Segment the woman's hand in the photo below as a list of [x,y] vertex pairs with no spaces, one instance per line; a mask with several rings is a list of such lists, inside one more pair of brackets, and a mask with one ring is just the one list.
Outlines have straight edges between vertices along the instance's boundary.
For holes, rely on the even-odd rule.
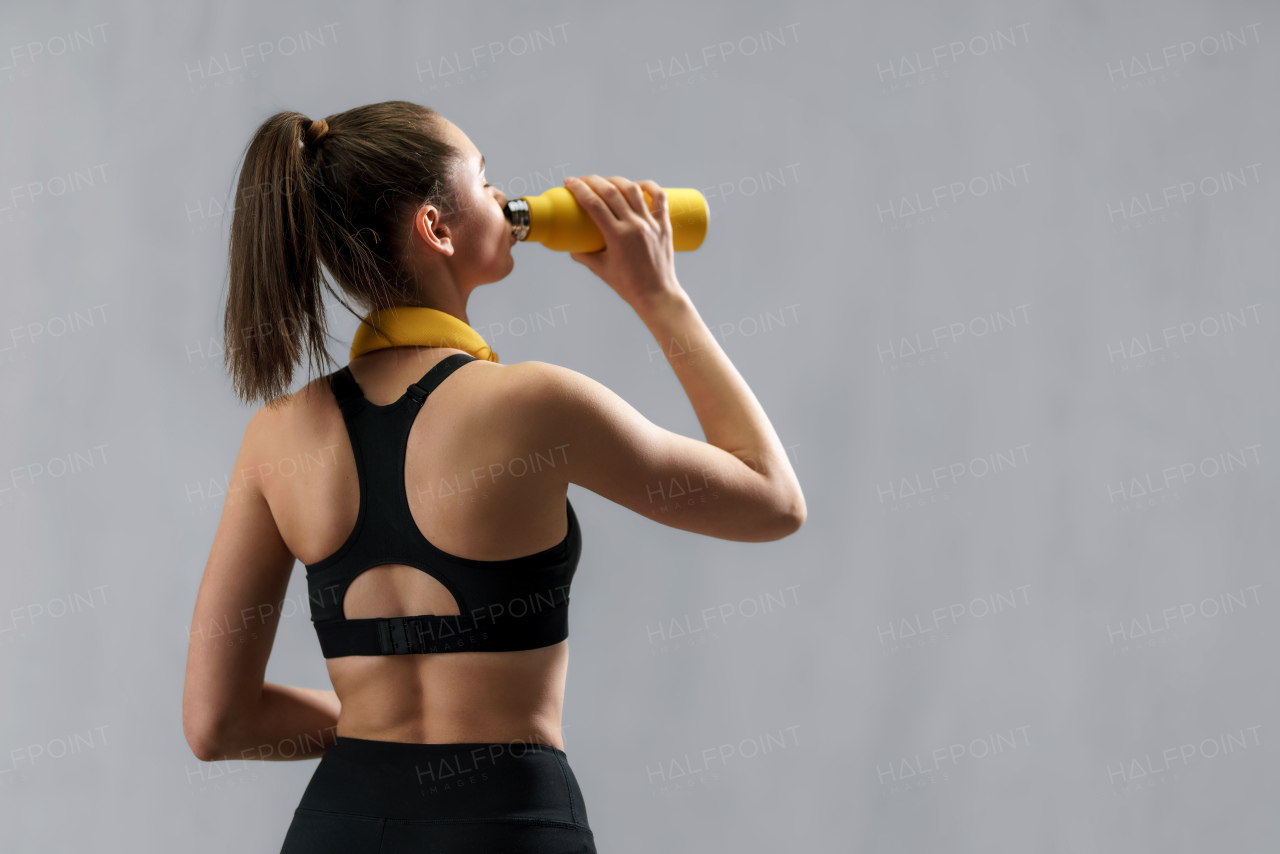
[[[683,293],[675,274],[672,230],[665,191],[651,180],[636,182],[616,176],[607,179],[593,174],[579,178],[566,178],[566,186],[598,227],[606,243],[605,248],[592,253],[570,252],[570,257],[588,268],[618,293],[621,298],[638,311],[642,311],[670,295]],[[646,205],[642,189],[652,198],[653,210]]]

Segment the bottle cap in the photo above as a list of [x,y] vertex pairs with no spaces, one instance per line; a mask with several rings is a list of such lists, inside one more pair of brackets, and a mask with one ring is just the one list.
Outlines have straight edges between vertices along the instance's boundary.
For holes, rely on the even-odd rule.
[[529,204],[522,198],[508,200],[503,210],[504,215],[512,227],[512,232],[517,240],[522,241],[527,238],[530,226]]

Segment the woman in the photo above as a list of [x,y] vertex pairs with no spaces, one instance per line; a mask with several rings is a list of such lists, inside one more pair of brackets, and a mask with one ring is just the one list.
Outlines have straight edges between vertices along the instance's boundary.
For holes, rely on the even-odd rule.
[[[394,100],[349,110],[314,122],[295,112],[279,112],[261,125],[245,151],[231,233],[230,284],[225,327],[227,363],[239,397],[267,403],[250,418],[196,602],[183,699],[183,732],[200,760],[322,758],[297,808],[283,851],[595,851],[583,799],[562,747],[561,712],[567,665],[567,601],[582,541],[566,493],[571,482],[669,526],[734,541],[771,542],[798,530],[807,512],[799,484],[770,421],[677,282],[666,196],[655,183],[589,175],[565,182],[604,234],[606,249],[570,256],[594,272],[637,312],[668,356],[708,438],[706,443],[658,428],[606,387],[577,372],[537,361],[502,365],[468,323],[470,292],[511,273],[513,239],[503,193],[485,181],[483,157],[463,131],[427,107]],[[310,608],[335,691],[291,687],[263,681],[280,608],[295,559],[307,567]],[[349,366],[286,394],[304,352],[312,363],[327,364],[321,262],[364,317]],[[709,497],[660,515],[674,485],[693,482]]]

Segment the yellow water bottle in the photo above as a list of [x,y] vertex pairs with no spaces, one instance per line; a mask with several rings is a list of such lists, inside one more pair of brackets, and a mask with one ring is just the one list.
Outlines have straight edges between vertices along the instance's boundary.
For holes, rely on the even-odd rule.
[[[508,201],[503,211],[517,240],[539,242],[551,250],[588,253],[604,249],[606,244],[603,236],[588,213],[580,206],[571,191],[563,187],[553,187],[536,196],[524,196]],[[674,251],[693,251],[701,245],[705,237],[709,221],[709,210],[706,200],[698,190],[686,188],[664,188],[673,234]],[[651,196],[642,188],[646,204],[652,204]]]

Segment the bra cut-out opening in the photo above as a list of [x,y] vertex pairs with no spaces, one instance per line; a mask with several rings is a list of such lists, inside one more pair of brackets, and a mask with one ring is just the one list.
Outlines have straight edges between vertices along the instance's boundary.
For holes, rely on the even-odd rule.
[[344,619],[386,618],[429,615],[434,616],[460,615],[460,609],[455,597],[441,581],[422,569],[400,564],[383,564],[368,568],[355,576],[348,585],[343,596],[342,609]]

